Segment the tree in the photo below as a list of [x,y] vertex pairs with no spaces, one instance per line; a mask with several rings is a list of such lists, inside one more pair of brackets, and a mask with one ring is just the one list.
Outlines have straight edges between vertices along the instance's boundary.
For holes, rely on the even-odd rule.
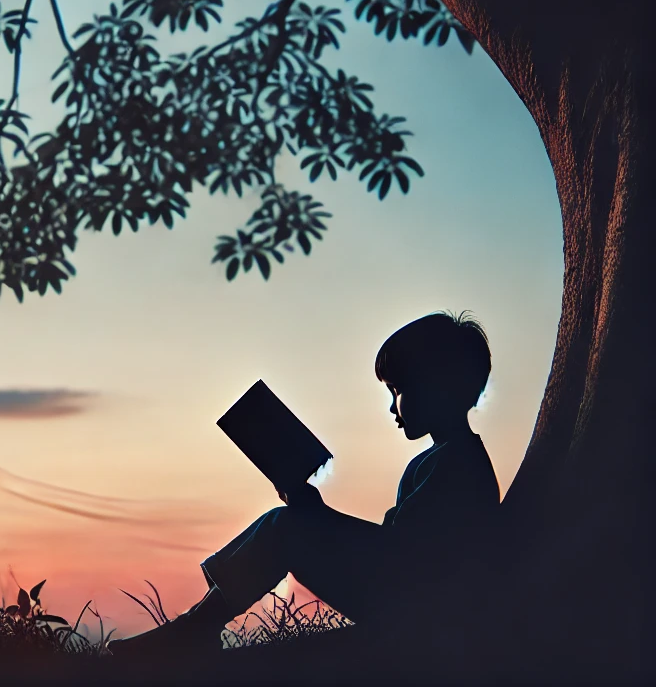
[[446,0],[445,4],[497,64],[535,120],[554,171],[563,220],[565,269],[562,312],[552,367],[534,433],[519,472],[503,503],[505,552],[496,558],[499,570],[493,581],[502,596],[497,616],[504,631],[495,635],[494,646],[509,659],[509,645],[515,658],[523,655],[524,675],[538,676],[542,668],[554,670],[553,677],[578,677],[611,683],[654,679],[655,562],[654,551],[654,460],[651,434],[656,376],[651,332],[655,298],[651,264],[654,256],[651,179],[654,171],[654,62],[650,31],[655,18],[653,3],[640,0],[629,2],[526,3],[519,0]]
[[[117,236],[127,225],[135,232],[146,221],[173,227],[175,215],[183,217],[194,182],[209,186],[209,193],[235,191],[240,197],[246,185],[259,189],[263,203],[236,236],[220,236],[212,262],[225,262],[228,280],[257,264],[265,280],[269,277],[272,259],[284,263],[284,251],[293,251],[295,241],[306,255],[327,228],[324,219],[331,216],[315,198],[285,189],[276,179],[276,160],[284,151],[299,157],[312,182],[325,172],[335,181],[340,171],[359,171],[359,178],[383,200],[395,182],[404,194],[410,190],[409,172],[424,175],[420,165],[405,152],[403,117],[377,114],[368,95],[374,88],[341,70],[333,74],[320,61],[326,48],[339,48],[338,34],[346,32],[338,9],[285,0],[272,3],[261,18],[247,18],[237,24],[237,32],[220,44],[162,58],[148,29],[168,24],[171,32],[185,30],[193,21],[206,32],[212,22],[220,22],[223,0],[123,0],[122,11],[112,2],[109,13],[79,27],[72,35],[85,41],[74,50],[69,40],[57,0],[50,3],[67,56],[52,78],[59,80],[51,100],[65,99],[67,114],[55,132],[29,136],[26,114],[13,109],[18,95],[23,40],[29,36],[31,0],[22,9],[0,14],[0,26],[6,47],[14,58],[14,83],[10,101],[0,103],[0,138],[12,143],[23,164],[9,167],[0,156],[0,287],[7,285],[21,302],[25,288],[44,294],[49,286],[61,293],[62,282],[76,272],[64,253],[75,248],[79,227],[100,231],[109,224]],[[390,41],[398,32],[405,38],[422,35],[426,43],[445,44],[452,26],[469,53],[474,40],[437,1],[428,0],[422,9],[395,8],[394,4],[359,2],[355,14],[377,22],[376,32],[385,31]]]

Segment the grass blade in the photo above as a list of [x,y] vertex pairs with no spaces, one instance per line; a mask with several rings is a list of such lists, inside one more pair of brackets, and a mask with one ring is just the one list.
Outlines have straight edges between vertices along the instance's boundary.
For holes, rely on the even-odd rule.
[[125,594],[132,599],[148,612],[153,619],[157,626],[161,625],[157,618],[148,607],[148,606],[139,599],[133,595],[119,588],[120,591]]

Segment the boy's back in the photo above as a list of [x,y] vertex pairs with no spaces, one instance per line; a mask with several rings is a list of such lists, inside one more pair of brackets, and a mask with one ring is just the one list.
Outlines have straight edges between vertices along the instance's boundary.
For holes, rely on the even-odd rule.
[[396,505],[385,514],[383,526],[392,528],[397,538],[409,546],[408,555],[419,559],[422,565],[434,563],[443,568],[446,559],[463,559],[465,552],[485,539],[500,502],[500,490],[491,462],[479,435],[469,433],[438,448],[425,450],[410,462],[404,473],[399,486]]

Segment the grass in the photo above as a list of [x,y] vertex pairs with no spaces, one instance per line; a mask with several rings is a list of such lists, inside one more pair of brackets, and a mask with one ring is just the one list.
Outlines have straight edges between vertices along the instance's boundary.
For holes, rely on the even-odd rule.
[[[86,603],[73,625],[64,618],[47,613],[41,604],[40,595],[46,579],[28,591],[19,587],[16,603],[5,606],[4,598],[0,610],[0,662],[5,677],[12,671],[19,675],[23,674],[23,666],[41,666],[41,672],[33,684],[41,684],[44,672],[49,677],[47,665],[65,665],[69,673],[78,665],[85,670],[97,671],[103,666],[113,663],[107,644],[115,629],[105,635],[102,618],[91,606],[91,601]],[[293,594],[288,601],[274,592],[270,592],[273,602],[270,611],[263,607],[261,612],[252,611],[229,624],[221,634],[224,650],[230,654],[239,654],[242,648],[265,645],[282,645],[299,638],[312,636],[353,625],[346,617],[316,601],[297,606]],[[159,593],[153,584],[147,581],[153,593],[144,594],[144,600],[126,591],[120,590],[147,611],[158,626],[170,621],[164,610]],[[92,642],[78,631],[83,615],[88,611],[96,617],[100,627],[100,640]],[[10,684],[16,684],[15,678]]]
[[[425,652],[416,631],[401,631],[390,615],[381,619],[380,626],[355,625],[344,616],[318,601],[297,605],[293,594],[288,600],[270,591],[272,605],[259,611],[252,611],[228,624],[221,634],[223,650],[207,636],[199,636],[197,646],[191,653],[166,651],[129,659],[114,657],[106,648],[114,629],[105,636],[102,618],[87,601],[73,625],[61,617],[48,614],[41,604],[40,592],[47,581],[43,580],[29,591],[19,588],[17,603],[0,607],[0,684],[54,687],[136,685],[179,686],[221,685],[296,686],[347,684],[352,685],[397,685],[436,684],[431,672],[428,678],[423,678],[424,653],[435,661],[435,649]],[[157,626],[170,622],[156,587],[146,580],[152,590],[141,598],[123,590],[126,595],[148,612]],[[93,642],[77,631],[86,612],[94,614],[100,627],[100,639]],[[410,659],[408,640],[414,646]]]
[[[296,607],[294,593],[288,601],[274,592],[269,592],[273,599],[273,607],[271,612],[263,609],[263,618],[259,613],[251,612],[246,615],[240,626],[233,630],[227,627],[221,634],[224,649],[240,648],[262,644],[275,644],[306,636],[310,636],[336,629],[344,628],[353,624],[346,617],[330,608],[326,607],[317,600]],[[251,617],[259,620],[249,630],[248,626]],[[312,607],[315,611],[310,614]]]
[[[0,654],[2,658],[28,655],[79,654],[86,656],[99,656],[107,653],[106,645],[111,637],[113,630],[105,636],[102,619],[98,613],[90,608],[91,600],[84,607],[73,626],[67,620],[59,616],[48,614],[41,604],[40,593],[47,580],[43,580],[28,592],[19,586],[16,604],[5,605],[4,597],[0,609]],[[98,618],[101,634],[100,640],[93,643],[77,631],[82,617],[87,610]]]

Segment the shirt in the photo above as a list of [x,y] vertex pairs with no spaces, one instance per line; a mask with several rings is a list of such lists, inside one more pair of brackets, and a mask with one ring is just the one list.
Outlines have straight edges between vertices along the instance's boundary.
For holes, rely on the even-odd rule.
[[392,528],[396,538],[413,548],[412,558],[418,555],[423,559],[435,557],[443,558],[448,550],[458,550],[459,556],[486,536],[500,502],[500,490],[492,464],[479,435],[470,433],[437,447],[431,447],[414,458],[408,465],[400,481],[395,506],[386,512],[382,527]]

